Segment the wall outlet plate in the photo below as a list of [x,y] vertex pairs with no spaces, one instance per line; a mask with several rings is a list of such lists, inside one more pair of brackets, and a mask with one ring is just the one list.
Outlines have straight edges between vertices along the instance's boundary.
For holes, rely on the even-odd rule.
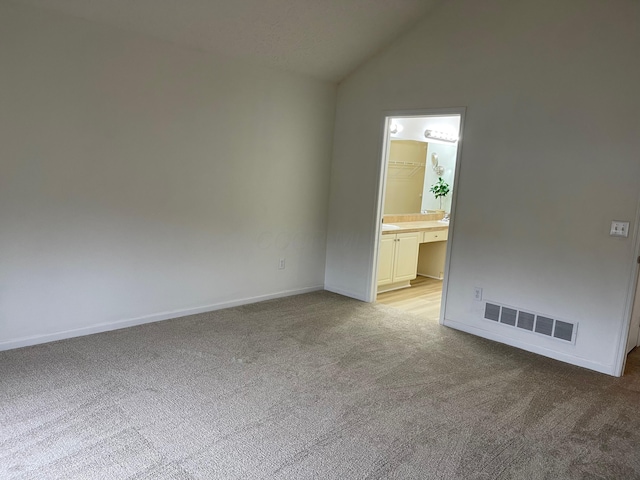
[[618,221],[614,220],[611,224],[610,236],[624,237],[628,237],[629,227],[630,223],[627,221]]
[[474,301],[482,301],[483,291],[484,290],[480,287],[474,287]]

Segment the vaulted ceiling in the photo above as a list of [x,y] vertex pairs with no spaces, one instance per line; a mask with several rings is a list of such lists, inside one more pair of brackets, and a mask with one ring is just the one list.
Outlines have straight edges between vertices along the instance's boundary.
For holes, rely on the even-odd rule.
[[57,11],[118,28],[145,34],[181,45],[312,76],[324,80],[339,81],[411,26],[442,0],[13,0]]

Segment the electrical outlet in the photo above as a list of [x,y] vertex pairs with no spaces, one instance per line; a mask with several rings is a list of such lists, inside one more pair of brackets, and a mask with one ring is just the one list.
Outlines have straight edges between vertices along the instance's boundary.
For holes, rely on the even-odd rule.
[[474,287],[474,300],[476,301],[480,301],[482,300],[483,290],[481,287]]
[[612,221],[611,226],[610,232],[610,236],[628,237],[629,226],[629,222],[621,221]]
[[281,258],[279,261],[278,268],[282,270],[286,268],[286,265],[285,258]]

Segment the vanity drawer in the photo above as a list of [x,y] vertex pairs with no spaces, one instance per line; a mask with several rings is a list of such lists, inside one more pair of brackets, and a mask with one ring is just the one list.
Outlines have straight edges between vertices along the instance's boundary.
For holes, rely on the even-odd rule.
[[439,231],[423,231],[422,243],[434,242],[443,241],[447,240],[448,236],[448,230],[443,230]]

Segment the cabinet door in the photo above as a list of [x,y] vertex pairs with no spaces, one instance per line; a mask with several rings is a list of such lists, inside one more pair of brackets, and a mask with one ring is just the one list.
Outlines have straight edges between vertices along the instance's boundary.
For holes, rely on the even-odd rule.
[[393,275],[394,282],[416,279],[419,244],[421,237],[421,232],[414,233],[406,233],[396,234],[397,239],[396,243],[395,252],[394,270]]
[[397,242],[395,243],[396,235],[392,234],[385,235],[382,235],[380,241],[378,263],[378,274],[377,285],[383,285],[392,283],[393,279],[394,247]]

